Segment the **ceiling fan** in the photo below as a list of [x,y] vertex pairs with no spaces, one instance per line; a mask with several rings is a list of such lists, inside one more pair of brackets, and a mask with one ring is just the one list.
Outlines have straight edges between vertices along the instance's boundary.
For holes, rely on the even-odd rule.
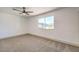
[[33,11],[26,11],[26,7],[22,7],[22,11],[18,9],[14,8],[13,9],[13,10],[21,12],[20,14],[29,15],[31,15],[28,13],[33,13]]

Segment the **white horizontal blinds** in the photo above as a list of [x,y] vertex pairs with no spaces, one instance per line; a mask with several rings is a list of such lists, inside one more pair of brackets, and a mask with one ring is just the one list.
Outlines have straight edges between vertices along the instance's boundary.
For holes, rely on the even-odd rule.
[[39,28],[48,29],[54,29],[54,16],[48,16],[50,17],[40,18],[38,22],[39,22],[39,26],[38,24]]
[[46,17],[46,21],[45,19],[46,23],[46,29],[54,29],[54,16],[53,16]]

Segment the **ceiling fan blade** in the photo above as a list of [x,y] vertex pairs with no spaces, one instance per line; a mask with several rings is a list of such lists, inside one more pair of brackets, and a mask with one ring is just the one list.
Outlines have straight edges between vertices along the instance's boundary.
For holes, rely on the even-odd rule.
[[23,12],[17,9],[12,8],[14,9],[13,10],[21,12]]
[[33,11],[26,11],[26,13],[33,13]]
[[29,13],[25,13],[25,14],[30,15]]
[[21,14],[23,13],[18,13]]

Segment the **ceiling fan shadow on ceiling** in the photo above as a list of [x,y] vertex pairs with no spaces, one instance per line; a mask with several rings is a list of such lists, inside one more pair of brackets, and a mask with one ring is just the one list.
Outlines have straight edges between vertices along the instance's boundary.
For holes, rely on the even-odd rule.
[[22,7],[22,10],[21,10],[14,8],[12,9],[15,11],[19,11],[20,13],[19,14],[27,15],[31,15],[29,14],[34,12],[32,11],[26,11],[26,7]]

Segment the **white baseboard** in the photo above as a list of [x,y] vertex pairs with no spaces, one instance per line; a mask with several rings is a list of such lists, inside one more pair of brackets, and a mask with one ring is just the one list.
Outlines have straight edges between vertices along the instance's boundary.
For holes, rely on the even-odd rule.
[[27,34],[36,36],[44,38],[55,41],[59,42],[70,45],[77,47],[79,47],[79,44],[69,42],[62,40],[57,39],[53,38],[45,37],[47,36],[42,36],[37,34],[31,33],[27,33]]
[[19,34],[10,36],[0,38],[0,40],[5,39],[11,38],[19,36],[26,35],[28,33],[21,33],[23,34]]

